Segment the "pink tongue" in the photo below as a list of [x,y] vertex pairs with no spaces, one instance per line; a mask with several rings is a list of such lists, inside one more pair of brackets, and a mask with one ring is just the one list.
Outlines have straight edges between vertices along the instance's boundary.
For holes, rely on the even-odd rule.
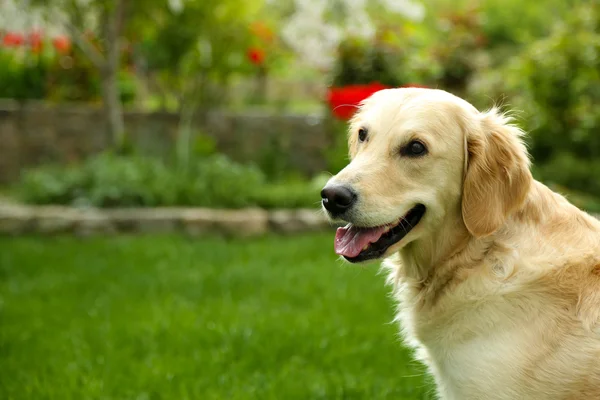
[[366,245],[376,242],[381,237],[385,230],[385,226],[370,228],[357,228],[353,226],[342,227],[337,229],[334,246],[336,254],[352,258],[358,256]]

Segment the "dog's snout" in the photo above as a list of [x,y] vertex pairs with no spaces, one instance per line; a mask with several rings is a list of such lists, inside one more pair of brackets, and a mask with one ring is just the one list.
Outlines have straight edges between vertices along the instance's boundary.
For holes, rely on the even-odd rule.
[[356,199],[356,193],[346,186],[336,185],[326,185],[321,192],[322,203],[325,208],[334,215],[343,213],[353,205]]

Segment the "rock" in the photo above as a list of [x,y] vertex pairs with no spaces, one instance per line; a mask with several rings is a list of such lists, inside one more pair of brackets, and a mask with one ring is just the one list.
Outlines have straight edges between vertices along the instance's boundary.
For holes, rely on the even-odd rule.
[[298,210],[280,210],[272,211],[269,215],[269,225],[274,232],[287,234],[305,232],[311,232],[331,229],[332,226],[324,215],[317,210],[305,209]]
[[45,206],[43,207],[35,207],[33,215],[35,232],[39,234],[56,234],[72,232],[75,226],[81,218],[82,212],[68,207]]
[[139,214],[136,209],[113,209],[105,211],[106,214],[110,220],[115,230],[122,233],[131,233],[136,232],[137,228],[137,223]]
[[302,231],[309,232],[315,231],[330,230],[335,229],[336,224],[331,223],[322,211],[318,210],[304,209],[298,209],[296,215],[300,226],[302,226]]
[[105,213],[94,210],[83,212],[79,215],[78,220],[74,227],[74,232],[76,235],[85,237],[90,236],[115,233],[116,229],[113,225],[109,215]]
[[277,233],[291,233],[300,231],[302,229],[302,225],[297,219],[294,211],[290,210],[276,210],[269,213],[269,223],[271,230]]
[[166,234],[175,232],[178,228],[182,213],[181,209],[159,208],[153,208],[151,209],[122,209],[110,210],[106,212],[114,227],[120,232],[127,232],[147,234],[156,233]]
[[28,207],[11,204],[2,204],[0,207],[0,235],[18,235],[30,232],[32,227],[33,215],[31,209]]
[[325,215],[316,210],[310,209],[265,211],[261,209],[223,210],[200,208],[183,208],[113,209],[109,210],[93,209],[82,209],[58,206],[24,206],[15,204],[1,203],[0,208],[0,235],[16,235],[30,232],[44,235],[53,234],[71,233],[81,236],[120,233],[145,234],[167,234],[182,231],[191,236],[220,234],[235,237],[250,237],[262,235],[270,231],[281,234],[290,234],[334,229],[335,224],[330,224]]
[[188,235],[195,236],[210,234],[214,232],[216,228],[216,219],[214,210],[206,209],[191,209],[183,211],[181,218],[182,230]]
[[246,209],[244,210],[213,210],[213,219],[216,232],[222,233],[227,236],[242,237],[247,237],[263,235],[268,232],[269,224],[268,213],[260,209]]

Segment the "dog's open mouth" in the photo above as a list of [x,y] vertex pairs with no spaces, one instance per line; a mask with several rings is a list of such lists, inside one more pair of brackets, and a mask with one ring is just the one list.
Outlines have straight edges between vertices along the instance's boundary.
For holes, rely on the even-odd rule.
[[419,204],[414,207],[403,217],[394,223],[375,227],[365,228],[360,228],[350,224],[342,228],[338,228],[335,239],[335,248],[336,254],[343,256],[345,259],[353,263],[365,261],[382,257],[388,248],[401,240],[417,225],[424,214],[426,209],[424,205]]

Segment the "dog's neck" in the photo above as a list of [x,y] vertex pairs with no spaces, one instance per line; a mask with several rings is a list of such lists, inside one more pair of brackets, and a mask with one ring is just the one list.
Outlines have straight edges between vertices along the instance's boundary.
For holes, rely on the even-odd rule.
[[[450,282],[458,268],[467,266],[483,258],[495,241],[494,235],[483,239],[474,238],[466,227],[459,206],[455,211],[447,214],[443,219],[433,234],[426,238],[419,239],[409,244],[400,251],[401,267],[397,269],[398,278],[417,286],[428,286],[435,282]],[[437,291],[435,287],[428,288]],[[435,279],[442,276],[444,279]]]
[[[482,238],[476,238],[468,230],[463,220],[461,211],[459,206],[455,207],[453,212],[447,213],[428,237],[418,239],[404,247],[399,253],[401,261],[397,269],[397,278],[419,286],[426,286],[433,282],[445,282],[451,280],[458,268],[469,268],[476,265],[480,265],[484,258],[492,253],[512,236],[514,232],[507,230],[507,226],[513,226],[517,224],[542,225],[557,218],[553,208],[557,201],[556,195],[543,185],[536,182],[521,207],[512,216],[508,217],[512,222],[490,235]],[[582,222],[587,225],[594,224],[599,228],[596,221],[591,218],[583,218],[580,212],[573,207]],[[562,229],[568,229],[563,222]],[[429,290],[437,290],[434,286]]]

